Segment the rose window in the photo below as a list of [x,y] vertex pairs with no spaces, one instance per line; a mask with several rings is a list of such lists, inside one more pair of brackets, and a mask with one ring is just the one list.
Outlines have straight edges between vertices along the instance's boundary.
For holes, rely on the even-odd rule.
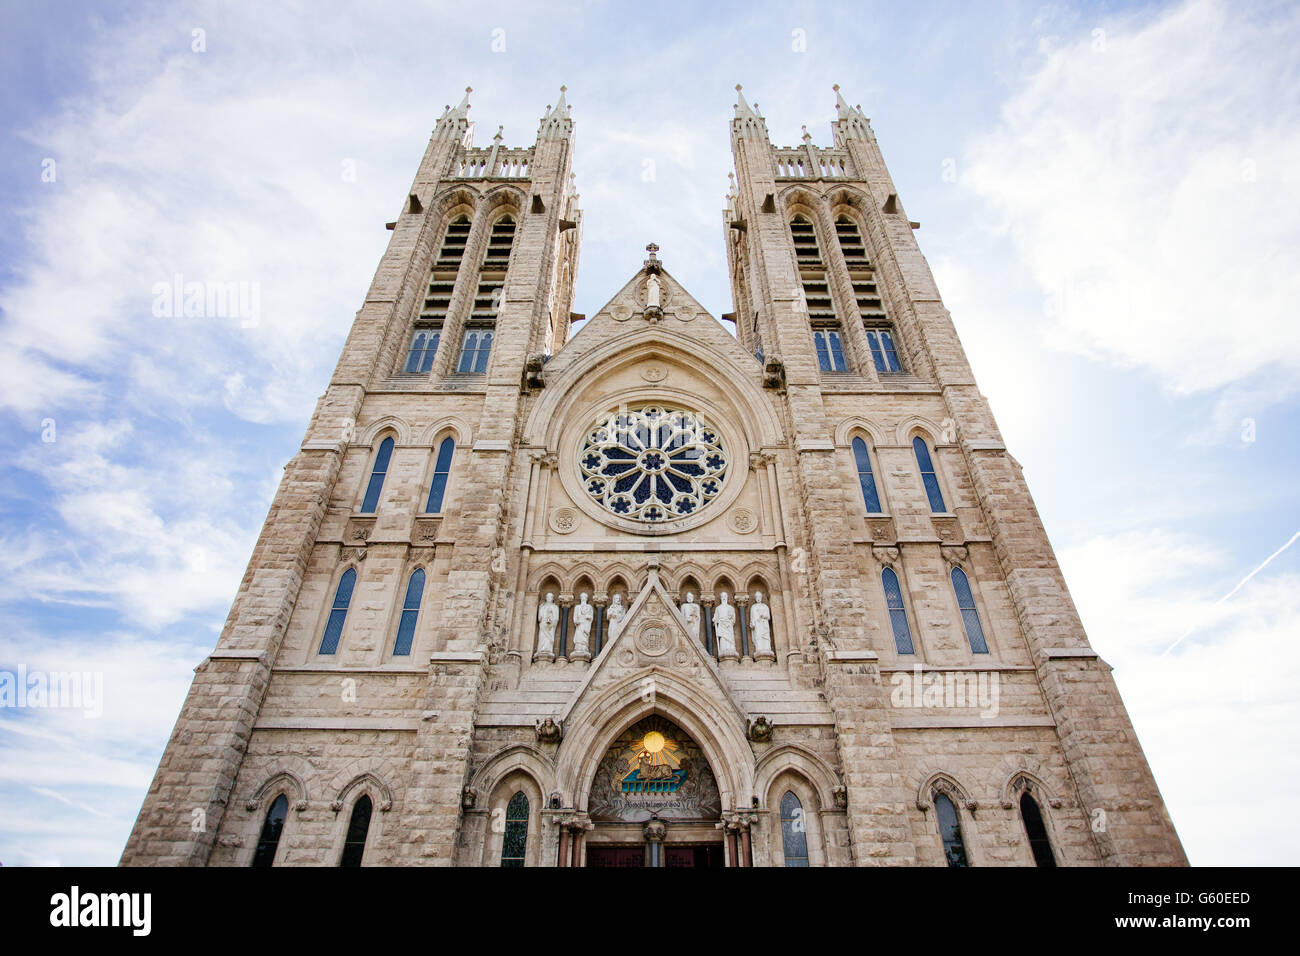
[[729,459],[719,433],[697,413],[650,404],[640,409],[623,409],[606,415],[589,431],[579,455],[579,473],[587,493],[606,510],[619,517],[646,522],[659,522],[696,514],[722,491]]

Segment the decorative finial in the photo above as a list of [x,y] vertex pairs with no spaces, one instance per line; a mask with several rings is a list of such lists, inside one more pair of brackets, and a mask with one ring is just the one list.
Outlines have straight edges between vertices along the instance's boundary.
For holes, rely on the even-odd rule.
[[738,92],[742,90],[742,85],[738,83],[739,84],[736,84],[735,88]]
[[567,86],[562,84],[559,90],[563,93],[567,91]]
[[656,260],[656,254],[660,247],[656,243],[652,242],[646,246],[648,252],[651,260]]
[[494,137],[494,141],[499,143],[502,139],[503,135],[503,126],[499,125],[498,130]]
[[835,83],[837,84],[833,84],[833,91],[838,92],[840,88],[839,84]]

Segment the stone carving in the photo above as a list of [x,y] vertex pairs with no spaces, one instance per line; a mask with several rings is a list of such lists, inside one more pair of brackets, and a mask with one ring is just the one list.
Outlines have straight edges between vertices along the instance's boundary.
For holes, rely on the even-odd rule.
[[961,566],[968,560],[969,554],[968,548],[964,546],[957,546],[943,545],[940,550],[942,556],[947,563],[952,566]]
[[841,809],[847,809],[848,803],[847,788],[844,786],[838,786],[832,789],[832,797],[836,808]]
[[524,387],[528,389],[538,389],[545,387],[544,372],[544,367],[547,357],[544,353],[534,353],[527,356],[524,371]]
[[693,593],[687,593],[685,602],[680,606],[680,611],[683,622],[688,633],[696,641],[700,641],[701,613],[700,604],[695,603],[695,597]]
[[588,594],[584,592],[579,595],[579,601],[573,610],[574,631],[572,652],[570,658],[576,660],[590,660],[590,633],[594,617],[594,608],[588,602]]
[[641,377],[646,381],[652,383],[658,383],[663,381],[668,377],[668,372],[667,368],[661,365],[650,364],[642,367],[640,371]]
[[616,639],[621,631],[627,609],[622,603],[621,595],[616,593],[612,597],[610,605],[606,613],[607,640],[611,642]]
[[782,390],[786,387],[786,373],[782,360],[776,356],[769,356],[764,360],[763,375],[763,388]]
[[761,592],[755,592],[753,596],[753,603],[750,608],[749,615],[751,642],[754,652],[755,659],[775,659],[772,647],[770,626],[771,618],[771,611],[769,606],[763,602],[763,596]]
[[652,274],[647,278],[646,285],[646,304],[648,309],[657,309],[661,308],[661,284],[657,276]]
[[755,742],[771,742],[773,731],[773,724],[764,716],[760,716],[755,720],[750,722],[748,728],[748,734],[751,740]]
[[889,547],[873,546],[872,551],[873,558],[883,566],[891,566],[897,563],[900,555],[899,548],[895,547]]
[[553,718],[549,716],[535,724],[536,737],[539,742],[547,744],[558,744],[562,737],[562,728]]
[[658,657],[667,651],[671,645],[671,641],[668,631],[661,621],[652,621],[642,628],[638,634],[635,642],[638,649],[644,654],[651,657]]
[[721,592],[719,599],[719,603],[713,614],[713,622],[719,658],[725,660],[737,660],[738,656],[734,632],[734,627],[736,620],[736,613],[734,607],[728,603],[728,596],[726,592]]
[[753,512],[745,508],[738,508],[731,512],[728,518],[728,526],[737,533],[747,534],[755,530],[757,526],[757,519]]
[[462,808],[466,810],[471,810],[475,807],[477,800],[477,791],[471,787],[465,787],[462,792]]
[[578,519],[577,512],[571,508],[557,508],[551,514],[549,525],[553,531],[559,534],[568,534],[575,530]]
[[633,314],[633,309],[626,303],[618,303],[611,307],[610,312],[613,319],[620,322],[627,321]]
[[559,608],[554,602],[555,594],[549,591],[545,596],[544,603],[538,608],[538,622],[539,626],[537,646],[537,651],[534,660],[554,660],[555,631],[559,621]]
[[666,824],[658,818],[656,813],[643,827],[643,836],[647,842],[661,842],[666,838],[667,828]]

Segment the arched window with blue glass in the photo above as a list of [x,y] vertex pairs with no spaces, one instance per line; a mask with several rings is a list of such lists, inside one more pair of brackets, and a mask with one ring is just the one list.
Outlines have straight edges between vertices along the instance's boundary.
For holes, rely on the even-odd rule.
[[355,568],[348,568],[339,579],[331,609],[318,653],[331,655],[336,653],[346,619],[357,576]]
[[862,437],[854,437],[851,443],[855,466],[862,496],[868,514],[879,514],[882,510],[877,487],[872,468],[867,444]]
[[339,864],[340,867],[358,867],[362,865],[373,808],[373,803],[369,795],[363,795],[355,804],[352,811]]
[[274,865],[275,858],[287,815],[288,805],[287,797],[280,793],[272,803],[265,816],[252,864],[253,867],[270,867]]
[[522,790],[515,793],[507,804],[504,822],[504,833],[500,866],[505,867],[524,867],[526,859],[529,817],[529,800]]
[[969,645],[973,653],[985,654],[989,652],[985,637],[971,587],[967,576],[961,568],[954,566],[951,572],[951,579]]
[[969,865],[963,838],[961,825],[957,809],[947,794],[936,792],[932,797],[947,864],[951,867],[965,867]]
[[394,656],[410,656],[427,575],[423,569],[416,569],[409,577],[393,652]]
[[784,867],[809,867],[809,860],[807,834],[807,826],[801,801],[793,791],[787,790],[782,797],[780,805],[780,813],[784,863]]
[[930,449],[925,440],[919,435],[914,438],[912,442],[919,470],[932,512],[937,513],[946,513],[946,507],[933,462]]
[[374,461],[361,508],[361,514],[372,514],[376,511],[394,448],[394,441],[392,437],[387,437],[381,442]]
[[901,586],[896,572],[890,566],[882,569],[882,582],[897,653],[902,654],[914,654],[914,649]]
[[439,446],[434,466],[434,470],[425,511],[434,514],[442,512],[445,497],[448,485],[455,444],[454,439],[450,436],[443,439]]

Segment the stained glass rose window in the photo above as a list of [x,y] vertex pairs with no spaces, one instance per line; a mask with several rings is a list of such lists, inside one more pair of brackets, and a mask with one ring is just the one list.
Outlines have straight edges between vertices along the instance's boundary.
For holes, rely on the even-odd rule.
[[638,408],[624,408],[603,415],[588,432],[579,452],[578,469],[587,494],[606,510],[622,518],[653,523],[694,515],[720,494],[726,477],[729,461],[720,433],[697,412],[658,405],[648,405]]

